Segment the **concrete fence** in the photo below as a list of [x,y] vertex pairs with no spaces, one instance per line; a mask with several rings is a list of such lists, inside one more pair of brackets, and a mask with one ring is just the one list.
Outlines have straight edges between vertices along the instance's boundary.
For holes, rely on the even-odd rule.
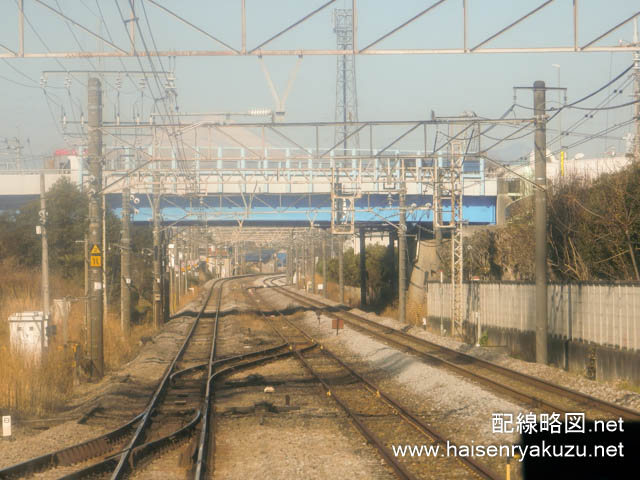
[[[548,304],[549,334],[572,341],[591,343],[620,349],[640,351],[640,285],[588,285],[548,285]],[[472,283],[463,285],[463,317],[469,324],[474,325],[479,322],[481,330],[488,327],[525,332],[535,332],[535,285],[523,284],[499,284]],[[426,283],[424,295],[426,317],[433,319],[441,316],[448,320],[451,313],[451,284]]]

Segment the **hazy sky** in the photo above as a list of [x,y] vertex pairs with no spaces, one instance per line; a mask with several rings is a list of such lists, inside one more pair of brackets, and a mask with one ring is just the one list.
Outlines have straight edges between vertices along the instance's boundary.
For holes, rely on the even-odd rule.
[[[560,64],[561,84],[568,88],[568,101],[575,100],[601,86],[632,63],[632,53],[513,54],[361,56],[356,59],[359,112],[360,120],[425,119],[433,109],[437,115],[457,115],[469,109],[482,116],[498,117],[513,103],[513,86],[531,85],[535,80],[544,80],[549,86],[557,86],[559,70],[551,65]],[[65,145],[58,121],[62,104],[69,120],[86,111],[86,74],[72,78],[69,88],[65,85],[66,75],[47,75],[46,97],[39,83],[43,70],[123,69],[120,59],[91,60],[9,59],[0,63],[1,110],[0,137],[29,138],[33,154],[47,154]],[[238,111],[275,107],[257,57],[199,57],[193,58],[161,59],[165,67],[175,69],[181,111]],[[331,56],[305,56],[286,104],[287,121],[326,121],[334,119],[335,100],[336,58]],[[461,0],[449,0],[375,48],[456,48],[462,45]],[[63,20],[32,0],[26,0],[25,50],[29,52],[111,49],[79,29],[71,27],[75,37]],[[555,46],[572,44],[571,0],[558,0],[486,47]],[[233,47],[240,48],[240,0],[157,0]],[[322,4],[325,0],[247,0],[247,48],[251,48]],[[401,1],[359,0],[358,43],[362,47],[414,15],[435,1],[405,0]],[[42,0],[119,45],[128,49],[128,39],[114,0]],[[539,0],[469,0],[469,46],[473,46],[543,2]],[[222,49],[208,38],[182,24],[146,1],[146,11],[158,49]],[[637,0],[581,0],[579,42],[580,46],[637,11]],[[333,8],[349,8],[351,1],[340,0],[305,23],[265,47],[270,49],[335,48],[331,19]],[[0,1],[0,44],[18,50],[16,0]],[[632,107],[599,113],[577,130],[592,133],[631,118]],[[575,148],[572,153],[599,154],[611,146],[624,150],[623,135],[632,129],[627,126],[603,138]],[[296,57],[264,58],[279,91],[283,91]],[[140,93],[136,86],[124,80],[120,95],[121,118],[130,119],[134,101],[140,109]],[[113,118],[115,100],[114,77],[105,88],[105,119]],[[609,36],[599,44],[632,41],[631,23]],[[522,155],[530,147],[528,138],[503,149],[502,155]],[[140,1],[136,0],[144,40],[153,49]],[[582,110],[563,113],[564,128],[585,115]],[[611,105],[629,102],[632,91],[630,85]],[[531,106],[531,92],[518,92],[518,104]],[[584,103],[585,107],[598,104],[615,86]],[[122,59],[128,69],[140,69],[137,59]],[[518,108],[516,115],[527,118],[532,112]],[[128,15],[128,0],[120,0],[121,9]],[[150,106],[149,98],[142,101],[145,116]],[[549,100],[556,101],[556,92],[548,93]],[[144,68],[149,68],[148,60],[141,60]],[[580,139],[573,136],[567,143]]]

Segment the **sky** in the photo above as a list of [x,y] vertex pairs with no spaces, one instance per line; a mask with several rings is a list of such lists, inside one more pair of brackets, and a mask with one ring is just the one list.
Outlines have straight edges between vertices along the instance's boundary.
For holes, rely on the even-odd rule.
[[[567,87],[567,102],[578,99],[608,82],[632,63],[632,52],[580,53],[432,55],[373,55],[356,57],[359,120],[427,120],[433,111],[440,116],[454,116],[468,110],[492,119],[501,116],[514,101],[514,86],[530,86],[537,79],[551,86]],[[134,58],[101,60],[12,58],[0,60],[0,109],[0,155],[3,147],[2,138],[18,137],[25,146],[24,154],[42,155],[83,140],[61,133],[61,109],[69,120],[78,119],[86,112],[86,74],[47,74],[45,89],[39,84],[44,71],[93,70],[149,69],[149,61]],[[182,112],[224,112],[276,107],[257,57],[182,57],[174,59],[161,58],[163,68],[175,71],[179,107]],[[286,104],[286,121],[333,121],[335,112],[336,58],[332,56],[304,56]],[[26,52],[107,50],[111,47],[69,24],[33,0],[25,0],[25,48]],[[379,44],[375,48],[457,48],[462,46],[462,0],[449,0]],[[572,43],[572,0],[558,0],[490,43],[486,47],[564,46]],[[155,0],[237,49],[241,46],[240,0]],[[154,40],[158,49],[222,49],[209,38],[185,26],[145,0],[145,12],[136,0],[140,29],[137,44],[142,49],[140,33],[150,47]],[[247,0],[247,48],[252,48],[322,4],[325,0]],[[41,0],[126,49],[129,41],[116,5],[128,16],[128,0]],[[436,1],[410,1],[358,0],[358,45],[363,47]],[[544,2],[540,0],[468,0],[468,45],[473,46]],[[340,0],[266,46],[271,49],[334,48],[336,39],[332,27],[332,9],[351,7],[351,1]],[[579,2],[580,46],[638,11],[636,0],[583,0]],[[140,99],[140,88],[124,79],[117,98],[114,76],[106,78],[104,119],[112,119],[118,107],[123,120],[132,119],[134,109],[148,115],[150,98]],[[17,51],[17,0],[0,1],[0,45]],[[601,155],[612,149],[624,153],[623,135],[632,130],[630,126],[569,150],[569,154]],[[576,130],[591,134],[631,118],[632,107],[599,112]],[[283,92],[297,57],[263,57],[278,91]],[[627,88],[609,103],[613,105],[631,101],[632,86],[626,77],[581,105],[594,106],[626,81]],[[525,155],[531,148],[532,136],[500,146],[498,156],[504,159]],[[632,42],[631,22],[601,41],[598,45]],[[586,111],[566,111],[548,126],[553,131],[561,120],[565,129],[584,117]],[[532,92],[520,90],[516,102],[526,108],[532,105]],[[515,109],[517,117],[530,117],[531,112],[525,108]],[[547,93],[550,107],[558,99],[556,90]],[[497,130],[491,133],[499,138],[511,130]],[[571,136],[567,144],[581,139]]]

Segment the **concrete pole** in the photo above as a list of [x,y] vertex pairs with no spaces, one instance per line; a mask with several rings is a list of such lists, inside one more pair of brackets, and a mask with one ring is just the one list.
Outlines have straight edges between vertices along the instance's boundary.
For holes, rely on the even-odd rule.
[[167,323],[169,321],[170,311],[170,291],[169,270],[167,236],[165,231],[161,233],[161,261],[162,283],[162,310],[163,314],[162,319],[163,323]]
[[296,270],[296,288],[300,288],[300,257],[299,252],[300,248],[297,244],[293,248],[293,253],[295,257],[295,261],[294,265]]
[[287,283],[290,284],[292,283],[292,279],[293,273],[292,269],[293,263],[293,248],[292,243],[290,243],[287,249],[286,265],[287,279]]
[[360,276],[360,289],[361,299],[360,303],[361,307],[366,306],[367,302],[367,293],[366,270],[366,255],[365,234],[365,230],[360,228],[359,237],[359,244],[360,254],[359,258]]
[[121,279],[120,286],[121,290],[120,294],[121,298],[121,328],[124,336],[128,337],[130,333],[131,313],[131,292],[130,288],[131,282],[131,250],[130,227],[130,190],[128,186],[123,189],[122,196],[122,215],[121,246]]
[[90,338],[89,334],[90,330],[90,312],[89,289],[89,259],[88,234],[85,233],[83,242],[84,250],[84,286],[85,308],[85,319],[84,326],[85,334],[83,348],[86,352],[89,348],[89,344]]
[[436,252],[442,246],[442,229],[438,226],[442,223],[440,196],[440,181],[439,177],[440,171],[441,156],[439,153],[434,159],[434,189],[433,200],[434,216],[433,225],[436,248]]
[[[89,198],[89,240],[88,249],[98,253],[91,257],[99,257],[102,253],[102,232],[100,199],[102,184],[102,92],[100,79],[90,78],[88,84],[88,159],[90,179]],[[104,373],[103,340],[102,266],[101,262],[91,262],[89,275],[90,333],[89,352],[91,367],[91,377],[95,380],[100,379]]]
[[311,241],[311,269],[312,291],[314,294],[317,293],[316,282],[316,240],[315,236],[312,232],[310,237]]
[[339,302],[344,305],[345,300],[344,277],[344,271],[343,252],[344,244],[341,237],[339,237],[337,249],[338,253],[338,269],[339,291]]
[[103,318],[108,320],[108,299],[107,270],[107,252],[106,229],[106,195],[102,194],[102,199],[102,238],[102,280],[103,288],[102,292],[103,312]]
[[396,272],[395,249],[395,240],[396,232],[393,230],[389,230],[389,241],[388,248],[390,253],[391,271],[391,292],[392,296],[395,296],[396,288]]
[[303,282],[303,287],[306,292],[307,288],[307,279],[308,259],[308,255],[307,242],[304,242],[302,248],[302,263],[303,271],[302,275],[304,279]]
[[634,74],[634,97],[635,103],[634,107],[635,119],[634,154],[634,161],[640,163],[640,45],[638,35],[638,21],[636,17],[634,20],[634,35],[633,40],[635,44],[639,49],[634,52],[634,66],[633,70]]
[[[40,175],[40,216],[41,230],[42,252],[42,296],[44,320],[49,324],[50,303],[49,280],[48,242],[46,224],[47,215],[46,208],[46,197],[45,177],[42,172]],[[41,352],[44,357],[45,351],[45,342],[46,334],[44,322],[43,321],[41,335]]]
[[180,304],[180,300],[182,295],[182,264],[181,260],[182,250],[182,240],[181,236],[177,233],[176,242],[176,253],[175,262],[177,269],[176,277],[175,281],[176,285],[176,309],[178,309]]
[[399,220],[398,243],[399,256],[398,265],[398,320],[403,324],[406,320],[406,266],[407,256],[406,233],[406,217],[405,194],[406,193],[402,192],[399,195]]
[[160,257],[161,253],[160,232],[160,205],[159,176],[154,172],[152,181],[153,183],[153,203],[152,207],[153,211],[153,289],[153,321],[155,328],[159,328],[162,323],[162,305],[161,282],[161,262]]
[[537,80],[534,84],[534,113],[536,121],[535,132],[535,182],[538,187],[535,192],[535,264],[536,286],[536,363],[548,364],[548,355],[547,336],[548,332],[547,301],[546,233],[547,225],[546,198],[546,125],[545,83]]
[[[169,274],[169,296],[170,300],[169,309],[169,315],[173,314],[176,310],[175,301],[175,271],[174,267],[170,267]],[[174,249],[175,251],[175,246]]]
[[327,298],[328,285],[327,270],[327,244],[326,246],[327,240],[326,235],[323,235],[322,240],[323,274],[323,298]]

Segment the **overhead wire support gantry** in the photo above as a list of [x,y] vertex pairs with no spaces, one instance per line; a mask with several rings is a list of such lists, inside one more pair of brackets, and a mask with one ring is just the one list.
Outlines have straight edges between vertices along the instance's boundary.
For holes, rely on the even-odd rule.
[[[247,44],[247,38],[252,36],[247,25],[247,9],[246,0],[236,0],[240,5],[241,14],[237,26],[239,41],[238,47],[228,43],[193,21],[154,0],[138,0],[137,4],[144,8],[146,3],[161,12],[172,22],[193,30],[220,48],[183,48],[140,50],[135,49],[135,24],[138,18],[132,13],[132,19],[124,19],[126,28],[130,29],[131,45],[119,45],[116,40],[105,38],[81,22],[43,0],[33,0],[34,10],[38,15],[62,18],[73,28],[92,36],[110,49],[103,51],[30,51],[26,48],[24,23],[27,19],[24,8],[24,0],[16,0],[17,49],[0,43],[0,58],[42,58],[171,57],[234,56],[386,55],[496,54],[511,53],[617,52],[637,50],[633,45],[602,44],[605,39],[640,15],[637,11],[600,31],[593,31],[588,21],[584,20],[579,0],[565,0],[571,6],[563,10],[564,24],[570,25],[571,41],[551,46],[536,46],[533,40],[530,45],[512,44],[506,46],[492,47],[495,41],[504,39],[506,33],[515,30],[525,20],[545,15],[549,6],[562,0],[542,0],[534,8],[518,16],[489,35],[476,39],[470,35],[482,20],[472,15],[468,0],[434,0],[398,25],[382,32],[374,32],[374,38],[363,47],[359,45],[358,20],[361,10],[368,14],[373,13],[374,7],[362,5],[355,0],[350,1],[353,14],[352,43],[341,48],[300,48],[298,44],[293,48],[267,48],[271,43],[304,24],[331,6],[336,4],[337,0],[329,0],[308,12],[253,46]],[[445,10],[441,7],[446,4],[453,5],[459,22],[461,33],[460,37],[448,39],[450,44],[436,47],[428,45],[414,44],[404,48],[383,48],[379,45],[424,17],[435,17]],[[581,42],[581,36],[588,38]]]

